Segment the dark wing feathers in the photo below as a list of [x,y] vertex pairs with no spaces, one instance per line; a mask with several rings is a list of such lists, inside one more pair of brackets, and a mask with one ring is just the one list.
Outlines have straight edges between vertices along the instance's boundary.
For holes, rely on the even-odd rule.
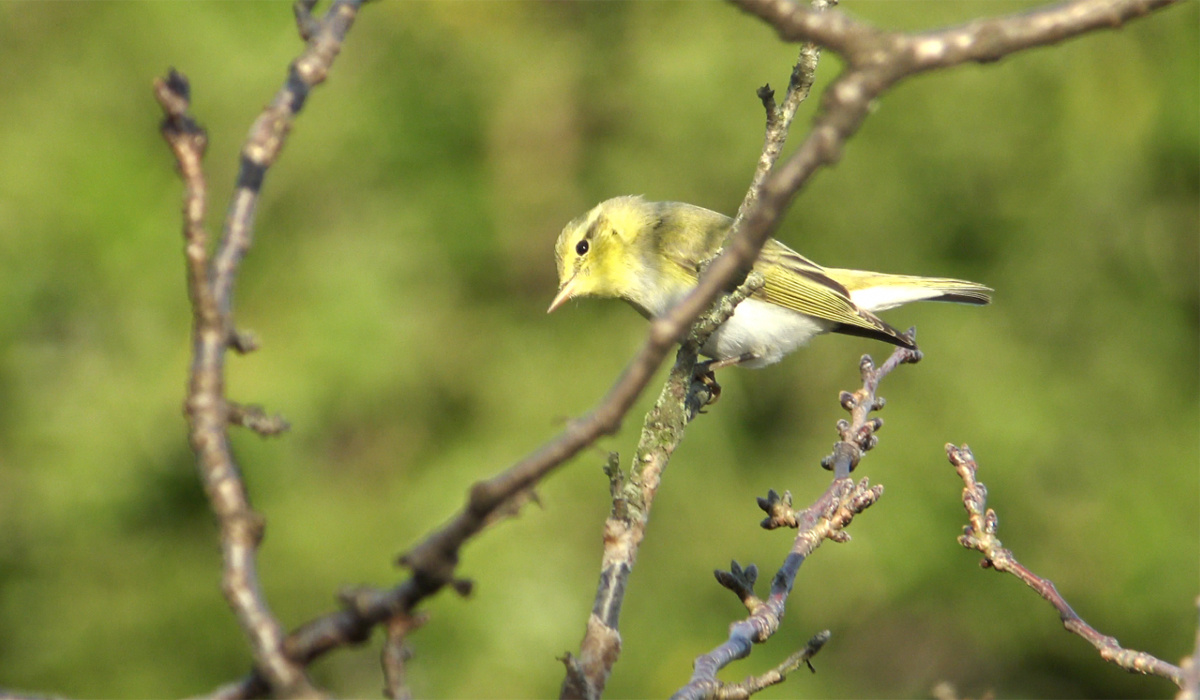
[[[868,337],[910,348],[916,347],[908,337],[873,314],[856,306],[851,300],[847,288],[827,275],[823,268],[774,239],[767,240],[754,267],[764,276],[765,284],[753,297],[802,313],[831,322],[833,332]],[[681,246],[678,240],[660,242],[661,249],[656,251],[678,266],[677,274],[696,275],[696,265],[705,255],[718,249],[731,220],[721,215],[691,207],[710,217],[704,220],[706,233],[703,240],[688,240],[688,245]],[[660,208],[660,218],[670,214]]]
[[873,338],[910,348],[916,347],[908,337],[873,314],[856,306],[850,298],[848,290],[841,284],[826,275],[820,266],[772,239],[764,247],[754,268],[764,275],[765,285],[755,296],[768,302],[834,323],[833,332]]

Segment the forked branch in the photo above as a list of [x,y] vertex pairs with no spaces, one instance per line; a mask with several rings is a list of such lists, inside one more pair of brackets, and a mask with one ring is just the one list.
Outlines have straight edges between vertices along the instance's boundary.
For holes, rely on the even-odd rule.
[[229,443],[228,426],[235,422],[265,434],[283,431],[287,422],[269,418],[260,410],[229,402],[225,396],[224,360],[230,346],[242,353],[253,348],[248,336],[235,332],[232,317],[232,290],[239,262],[249,248],[255,207],[265,173],[278,156],[294,118],[311,88],[323,81],[362,0],[335,0],[324,18],[313,26],[314,33],[305,52],[293,62],[285,85],[255,123],[242,150],[241,167],[220,243],[211,259],[205,220],[208,189],[201,164],[206,144],[204,132],[189,113],[190,91],[186,78],[175,70],[155,82],[155,95],[166,116],[161,129],[174,154],[185,184],[183,211],[187,281],[193,312],[193,358],[185,407],[190,429],[190,440],[210,504],[218,520],[223,561],[223,591],[251,645],[256,676],[265,689],[281,696],[319,696],[305,674],[304,665],[285,651],[283,628],[271,612],[259,585],[256,568],[256,550],[263,535],[264,519],[252,509]]

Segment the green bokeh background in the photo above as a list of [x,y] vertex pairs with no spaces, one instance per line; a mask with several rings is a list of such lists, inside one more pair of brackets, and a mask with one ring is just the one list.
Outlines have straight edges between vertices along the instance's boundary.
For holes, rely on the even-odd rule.
[[[946,441],[971,443],[1001,522],[1000,535],[1024,563],[1053,580],[1084,617],[1104,632],[1174,663],[1193,647],[1200,576],[1198,357],[1200,4],[1192,2],[1122,28],[1009,58],[913,79],[885,97],[834,169],[820,173],[791,209],[779,237],[824,264],[977,279],[997,289],[993,307],[915,306],[888,313],[893,324],[918,326],[926,360],[887,379],[882,443],[859,470],[888,489],[882,501],[852,525],[852,543],[825,546],[803,567],[780,633],[726,673],[733,680],[774,665],[820,628],[834,631],[816,666],[761,697],[924,696],[938,680],[1003,697],[1171,697],[1172,685],[1109,667],[1016,579],[983,571],[955,541],[964,521],[959,482],[941,449]],[[313,95],[265,186],[254,247],[238,280],[236,318],[263,341],[260,352],[229,362],[229,395],[285,413],[295,430],[273,441],[238,432],[233,441],[255,504],[269,521],[259,564],[269,603],[288,628],[331,609],[339,585],[398,581],[391,559],[456,510],[470,484],[515,462],[597,401],[641,341],[645,321],[619,302],[578,302],[549,317],[543,312],[555,288],[551,244],[563,223],[606,197],[631,193],[735,210],[761,148],[763,114],[753,90],[785,82],[796,53],[759,21],[718,2],[437,2],[372,3],[362,13],[328,82]],[[87,697],[157,697],[202,693],[247,671],[249,651],[220,594],[216,531],[196,478],[180,411],[190,346],[179,221],[180,185],[158,128],[150,81],[173,65],[192,79],[195,113],[208,130],[212,226],[220,225],[241,139],[300,49],[286,2],[23,2],[0,2],[0,624],[0,687]],[[838,390],[856,388],[858,355],[889,348],[859,338],[831,337],[764,371],[728,370],[722,402],[695,422],[667,472],[621,619],[625,649],[609,685],[611,698],[665,696],[688,679],[692,658],[720,642],[741,606],[709,573],[733,559],[774,571],[791,538],[759,530],[754,498],[773,486],[808,503],[829,481],[817,464],[835,438]],[[465,550],[460,572],[478,582],[470,601],[446,593],[427,603],[433,621],[412,637],[411,685],[419,697],[519,698],[555,696],[563,670],[553,657],[577,648],[595,588],[608,493],[600,468],[607,449],[630,455],[657,379],[620,431],[554,474],[539,491],[544,504],[488,531]],[[921,29],[1021,8],[1020,3],[846,2],[844,10],[886,28]],[[378,635],[368,647],[336,653],[314,665],[315,679],[338,695],[378,696]],[[818,90],[839,70],[830,55],[819,66]],[[797,117],[793,145],[811,121],[815,99]]]

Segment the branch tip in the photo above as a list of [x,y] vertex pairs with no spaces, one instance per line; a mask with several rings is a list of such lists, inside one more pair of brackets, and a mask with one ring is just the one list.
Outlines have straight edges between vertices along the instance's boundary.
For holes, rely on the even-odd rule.
[[1181,688],[1185,687],[1184,673],[1180,668],[1165,662],[1147,653],[1120,647],[1116,639],[1099,632],[1086,623],[1070,606],[1051,580],[1041,577],[1022,565],[997,537],[998,517],[994,510],[987,507],[987,491],[985,485],[976,478],[978,466],[968,446],[957,447],[947,443],[947,455],[964,484],[962,500],[969,520],[958,540],[963,547],[983,553],[980,567],[1012,574],[1036,592],[1056,609],[1065,628],[1089,642],[1099,653],[1102,659],[1133,673],[1159,676],[1170,680]]
[[773,489],[769,489],[766,498],[758,497],[756,501],[759,508],[768,514],[760,523],[761,528],[771,530],[783,527],[796,528],[798,524],[793,506],[792,494],[786,490],[782,497]]
[[233,402],[227,402],[227,419],[229,424],[244,427],[263,437],[271,437],[280,435],[291,429],[291,424],[281,414],[267,415],[263,407],[255,404],[245,405]]
[[245,355],[254,352],[260,348],[260,344],[256,335],[250,331],[241,331],[234,329],[230,331],[228,339],[228,346],[240,355]]
[[173,67],[169,67],[165,82],[165,86],[171,93],[186,102],[190,100],[190,85],[188,80],[184,74],[178,71]]
[[293,5],[293,11],[295,18],[299,35],[306,42],[311,40],[320,27],[320,23],[312,17],[312,11],[318,0],[296,0]]

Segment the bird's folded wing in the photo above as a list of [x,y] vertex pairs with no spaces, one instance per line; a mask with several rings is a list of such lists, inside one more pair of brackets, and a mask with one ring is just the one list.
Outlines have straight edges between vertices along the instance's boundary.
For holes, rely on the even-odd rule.
[[[828,276],[823,268],[774,239],[769,239],[764,246],[754,267],[765,279],[764,287],[753,295],[754,298],[833,323],[835,332],[871,337],[907,347],[916,347],[907,336],[869,312],[854,304],[846,287]],[[697,274],[696,252],[664,249],[664,256],[676,265],[670,268],[671,273],[685,278],[693,285]]]
[[869,312],[856,306],[850,298],[848,290],[841,284],[826,275],[823,268],[774,240],[770,240],[763,249],[754,268],[764,275],[765,285],[755,296],[770,303],[844,326],[844,331],[874,337],[894,342],[905,337],[898,331]]

